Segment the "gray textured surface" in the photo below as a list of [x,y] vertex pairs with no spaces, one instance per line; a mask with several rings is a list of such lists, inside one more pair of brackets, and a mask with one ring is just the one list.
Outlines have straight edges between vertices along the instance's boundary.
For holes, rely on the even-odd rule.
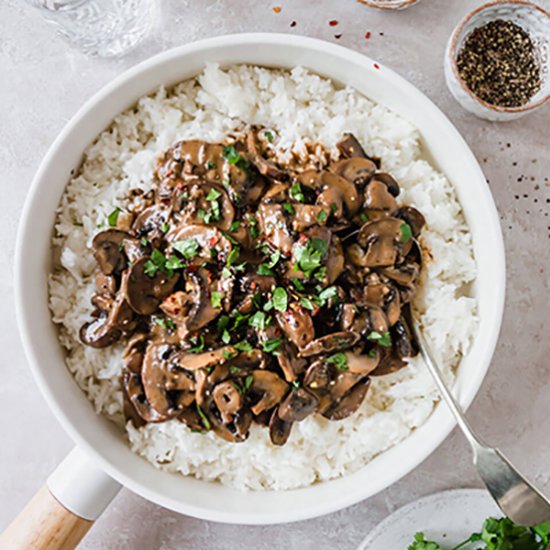
[[[47,148],[70,117],[87,98],[123,70],[157,51],[197,39],[231,32],[270,31],[297,33],[334,41],[383,61],[417,85],[449,116],[467,140],[485,170],[501,216],[508,262],[508,295],[503,329],[492,367],[469,414],[473,423],[550,493],[550,451],[547,444],[548,395],[550,388],[550,341],[546,333],[549,304],[548,252],[550,245],[550,104],[530,117],[502,125],[480,121],[460,109],[445,88],[441,63],[446,41],[457,19],[481,2],[474,0],[427,0],[402,13],[381,13],[349,0],[282,0],[268,1],[223,0],[175,0],[163,2],[163,37],[155,37],[121,61],[92,60],[71,49],[20,0],[1,0],[0,7],[0,164],[3,173],[0,188],[0,294],[3,303],[0,312],[0,435],[0,530],[8,523],[72,446],[42,399],[26,365],[14,320],[12,269],[16,226],[31,178]],[[226,526],[200,521],[169,512],[123,490],[82,543],[82,548],[176,549],[279,548],[294,549],[354,548],[369,529],[395,508],[418,497],[441,489],[478,485],[466,443],[456,430],[424,464],[382,494],[331,516],[291,525],[267,527]],[[283,8],[278,15],[270,9],[278,4]],[[334,28],[327,23],[334,18],[340,21]]]

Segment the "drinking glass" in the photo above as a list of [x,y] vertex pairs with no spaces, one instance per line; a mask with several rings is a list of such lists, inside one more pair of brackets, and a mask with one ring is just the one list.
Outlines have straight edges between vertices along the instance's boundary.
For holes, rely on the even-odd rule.
[[60,34],[71,43],[87,54],[105,57],[112,57],[125,53],[139,43],[149,34],[156,24],[158,19],[158,0],[27,0],[31,5],[41,11],[44,18],[55,26]]

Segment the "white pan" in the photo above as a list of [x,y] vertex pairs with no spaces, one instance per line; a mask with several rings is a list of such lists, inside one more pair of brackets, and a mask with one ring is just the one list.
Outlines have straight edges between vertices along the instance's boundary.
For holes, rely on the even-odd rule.
[[75,443],[77,448],[49,479],[47,485],[0,540],[29,546],[54,548],[75,545],[122,485],[166,508],[203,519],[239,524],[264,524],[295,521],[315,517],[347,507],[381,491],[413,469],[437,448],[455,425],[447,409],[439,405],[426,423],[404,440],[352,475],[302,489],[284,492],[242,492],[217,484],[160,471],[131,452],[122,434],[111,422],[97,415],[68,372],[47,305],[47,277],[50,267],[50,242],[56,208],[72,170],[80,164],[82,152],[111,122],[113,117],[162,84],[170,85],[198,74],[209,60],[222,64],[245,63],[287,68],[301,65],[356,89],[407,118],[420,130],[426,150],[434,162],[456,186],[472,235],[478,270],[475,292],[479,303],[480,329],[469,354],[463,359],[458,370],[455,391],[463,407],[470,405],[489,367],[500,328],[505,290],[504,252],[497,212],[484,176],[470,149],[447,118],[417,89],[383,65],[350,50],[318,40],[279,34],[245,34],[220,37],[186,45],[153,57],[121,75],[87,102],[66,126],[47,153],[35,177],[22,214],[16,253],[15,285],[19,327],[27,356],[41,391],[57,417]]

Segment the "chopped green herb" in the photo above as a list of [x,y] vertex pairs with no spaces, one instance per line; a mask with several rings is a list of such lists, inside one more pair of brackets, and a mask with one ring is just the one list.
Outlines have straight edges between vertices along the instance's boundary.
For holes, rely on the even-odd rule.
[[232,346],[239,351],[244,352],[249,352],[253,350],[253,346],[248,342],[244,341],[240,341]]
[[223,343],[228,344],[231,340],[231,336],[228,330],[224,328],[221,339]]
[[108,216],[107,220],[110,227],[115,227],[117,224],[118,218],[121,211],[121,209],[117,207],[108,215]]
[[232,222],[230,226],[229,231],[233,233],[237,231],[238,230],[240,226],[240,221],[238,220],[236,220]]
[[336,203],[332,202],[330,208],[330,213],[333,214],[337,211],[338,207]]
[[223,296],[224,296],[222,292],[216,291],[212,291],[211,294],[211,303],[212,307],[216,308],[220,308],[222,303]]
[[273,293],[273,305],[275,309],[281,312],[285,312],[288,307],[288,297],[287,293],[285,289],[281,287],[276,287]]
[[208,161],[207,164],[207,168],[210,170],[212,170],[216,168],[216,164],[214,162],[210,161]]
[[371,349],[368,353],[369,357],[372,357],[373,358],[377,356],[377,353],[375,349]]
[[254,381],[254,379],[253,375],[247,375],[245,379],[244,388],[245,392],[249,390]]
[[141,237],[140,242],[142,246],[148,246],[149,244],[149,242],[147,238],[145,237]]
[[230,278],[232,275],[231,271],[228,267],[224,267],[222,270],[221,275],[222,273],[222,277],[226,278]]
[[368,222],[369,220],[367,213],[361,212],[359,216],[361,223],[364,224]]
[[290,203],[283,203],[283,209],[288,213],[292,215],[296,214],[295,213],[295,210],[292,204]]
[[266,353],[274,353],[282,344],[282,338],[277,338],[275,339],[271,339],[261,343],[262,350]]
[[227,258],[227,266],[231,266],[239,259],[240,251],[238,247],[236,247],[232,249]]
[[305,202],[305,198],[300,184],[299,182],[295,182],[290,188],[289,193],[291,198],[298,202],[302,203]]
[[292,386],[295,388],[293,389],[298,389],[300,386],[300,381],[298,380],[294,380],[293,382],[292,380]]
[[266,130],[264,133],[265,136],[270,143],[272,143],[274,139],[274,138],[273,134],[269,131]]
[[251,326],[263,330],[265,329],[269,321],[265,313],[261,311],[258,311],[249,318],[248,323]]
[[348,367],[346,355],[342,352],[338,352],[325,359],[325,363],[334,364],[337,369],[342,371],[348,370]]
[[198,403],[197,402],[196,407],[203,424],[208,432],[211,428],[211,424],[208,418]]
[[217,200],[221,195],[221,192],[214,188],[211,188],[208,194],[207,195],[206,200],[210,202]]
[[170,270],[174,270],[181,269],[185,267],[185,265],[177,256],[173,255],[166,260],[165,267]]
[[426,540],[424,533],[416,533],[414,539],[413,543],[408,547],[408,550],[443,550],[443,548],[435,542]]
[[318,214],[317,216],[317,220],[322,223],[325,222],[328,216],[326,212],[323,210],[321,210]]
[[267,312],[272,310],[274,306],[273,301],[274,300],[268,300],[265,304],[264,303],[263,310]]
[[403,222],[400,227],[401,233],[401,240],[403,243],[407,243],[412,237],[413,235],[411,227],[408,223],[404,222]]
[[307,244],[304,246],[300,245],[295,247],[294,252],[294,256],[297,262],[298,269],[304,272],[307,276],[311,276],[316,269],[320,268],[324,257],[327,252],[327,243],[324,239],[313,238],[308,240]]
[[163,317],[155,317],[154,320],[155,324],[159,325],[167,330],[172,331],[176,329],[176,325],[172,319]]
[[248,218],[250,232],[251,236],[255,239],[259,236],[260,232],[257,226],[257,220],[254,216],[250,215]]
[[384,347],[391,347],[392,343],[390,333],[387,331],[382,334],[376,331],[372,331],[367,337],[367,339],[375,342]]
[[170,276],[172,275],[172,270],[168,267],[166,265],[167,260],[163,253],[157,249],[153,249],[149,260],[146,261],[144,265],[144,270],[146,274],[150,277],[154,277],[157,273],[160,270]]
[[229,368],[229,370],[230,374],[234,374],[232,375],[239,374],[242,370],[242,368],[234,365],[230,365]]
[[[238,352],[236,351],[230,351],[224,350],[222,356],[223,354],[224,359],[229,360],[230,360],[238,356]],[[231,367],[229,367],[229,368],[231,372]]]
[[301,305],[305,308],[311,311],[315,310],[315,306],[314,305],[310,299],[305,297],[301,297],[300,300]]
[[233,329],[236,329],[248,321],[249,317],[249,315],[245,315],[241,314],[238,310],[236,310],[233,315],[234,320],[233,321]]
[[161,226],[161,229],[162,233],[167,233],[169,229],[169,224],[167,222],[163,222]]
[[229,164],[234,165],[236,165],[241,159],[241,158],[239,154],[233,145],[227,145],[229,146],[225,146],[222,152],[222,156],[227,160]]
[[300,291],[304,291],[305,289],[305,287],[303,283],[299,278],[293,277],[289,279],[296,289]]
[[198,353],[204,350],[205,344],[204,337],[201,335],[197,336],[199,337],[194,337],[190,338],[190,342],[195,346],[187,350],[191,353]]
[[336,286],[332,286],[327,288],[320,292],[318,296],[319,300],[321,300],[323,304],[330,299],[332,299],[338,297],[338,290]]
[[277,250],[271,254],[269,262],[267,263],[267,267],[269,268],[273,268],[279,262],[281,255],[281,251]]
[[258,267],[257,271],[258,275],[265,276],[273,276],[274,272],[269,268],[267,264],[263,263],[258,266]]
[[217,321],[217,329],[220,333],[221,332],[228,327],[230,320],[229,316],[224,314],[220,315]]

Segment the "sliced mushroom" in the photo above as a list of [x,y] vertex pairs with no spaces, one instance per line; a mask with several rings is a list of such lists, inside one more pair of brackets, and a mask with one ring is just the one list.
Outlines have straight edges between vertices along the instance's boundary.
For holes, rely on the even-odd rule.
[[400,193],[400,189],[399,185],[395,179],[389,174],[380,172],[375,175],[374,180],[380,183],[382,183],[386,186],[388,191],[393,197],[397,197]]
[[173,414],[162,414],[152,407],[146,398],[140,376],[126,371],[123,375],[123,384],[124,390],[130,402],[141,418],[147,422],[156,423],[165,421],[173,418]]
[[288,384],[275,373],[267,370],[256,370],[252,372],[253,380],[248,392],[253,395],[259,395],[260,399],[255,404],[250,407],[251,411],[256,415],[258,415],[265,410],[271,409],[281,401],[288,391]]
[[254,129],[248,132],[246,140],[247,148],[251,161],[262,175],[274,179],[281,181],[288,179],[288,172],[280,169],[273,163],[264,158],[260,150],[260,146],[257,139],[256,130]]
[[271,442],[275,445],[280,446],[284,445],[287,441],[290,435],[292,427],[292,423],[284,421],[279,417],[277,407],[273,412],[270,419],[269,426],[269,430]]
[[380,160],[376,158],[368,156],[365,152],[361,145],[354,135],[350,133],[344,133],[344,139],[335,145],[344,157],[348,158],[361,157],[366,158],[370,160],[374,163],[377,168],[380,168]]
[[416,348],[405,320],[401,319],[393,326],[391,333],[393,346],[399,358],[410,358],[415,356],[418,352]]
[[377,368],[381,360],[381,353],[377,348],[373,348],[369,354],[360,354],[349,352],[345,352],[348,369],[350,373],[367,376]]
[[367,158],[359,157],[353,157],[340,160],[330,165],[329,170],[338,175],[353,183],[357,186],[361,188],[367,185],[376,171],[377,168],[375,163]]
[[323,412],[323,416],[332,421],[345,419],[357,411],[364,399],[368,390],[370,383],[370,379],[367,378],[360,381],[339,400],[332,405],[329,409]]
[[343,304],[340,314],[340,323],[342,331],[346,331],[351,328],[355,318],[357,311],[355,304]]
[[324,359],[319,359],[312,363],[306,372],[304,379],[304,385],[316,392],[329,391],[332,378],[333,368],[326,363]]
[[299,232],[303,231],[314,225],[324,225],[331,211],[324,206],[316,205],[297,204],[293,206],[295,212],[293,216],[292,224],[294,231]]
[[145,238],[154,246],[156,246],[163,236],[162,225],[168,222],[170,215],[170,209],[162,204],[154,204],[141,212],[134,221],[132,228],[133,233],[139,238]]
[[146,265],[149,260],[149,257],[143,257],[130,267],[123,275],[121,285],[121,291],[125,297],[130,307],[137,313],[143,315],[150,315],[157,309],[163,299],[171,293],[175,286],[179,278],[178,274],[169,275],[165,274],[162,270],[158,270],[154,276],[150,277],[146,271]]
[[181,352],[178,356],[178,363],[183,368],[190,371],[195,371],[199,369],[207,369],[216,365],[226,362],[228,356],[232,356],[235,352],[235,348],[231,346],[225,346],[215,350],[199,353],[189,353]]
[[296,388],[290,392],[284,400],[280,404],[278,408],[278,414],[280,419],[289,423],[303,420],[308,416],[314,413],[319,403],[319,399],[315,395],[303,388]]
[[249,437],[249,429],[252,422],[252,414],[247,409],[243,409],[234,415],[232,422],[228,423],[224,423],[222,419],[218,420],[216,416],[214,415],[209,416],[213,426],[213,430],[216,435],[229,442],[236,443],[243,442]]
[[396,214],[396,217],[403,219],[411,227],[414,238],[418,237],[422,229],[426,223],[425,217],[415,208],[409,206],[405,206],[400,208]]
[[290,304],[285,312],[278,312],[276,316],[278,323],[286,335],[298,348],[302,348],[311,342],[316,334],[310,312],[308,311],[299,304],[294,302]]
[[347,332],[336,332],[319,338],[312,341],[300,350],[299,356],[303,357],[307,357],[344,350],[349,348],[356,344],[359,339],[359,334],[349,331]]
[[100,293],[107,294],[115,294],[117,289],[116,278],[112,275],[106,275],[101,271],[99,271],[96,276],[96,285]]
[[124,367],[128,371],[139,375],[141,372],[143,360],[148,341],[147,334],[138,332],[129,339],[123,353]]
[[398,208],[396,200],[392,194],[388,190],[388,186],[375,179],[370,182],[365,191],[364,207],[368,216],[369,220],[374,220],[393,215],[397,210]]
[[217,317],[221,312],[221,308],[215,307],[212,304],[210,288],[211,284],[209,274],[205,268],[200,268],[195,272],[190,272],[187,277],[185,290],[190,296],[193,305],[189,311],[186,327],[189,332],[193,332],[199,330]]
[[213,392],[213,399],[222,417],[223,423],[228,423],[232,421],[235,415],[242,408],[243,402],[243,397],[239,388],[234,383],[227,381],[228,382],[223,382],[215,386]]
[[122,246],[125,239],[129,237],[128,233],[115,229],[107,229],[96,234],[92,242],[93,251],[93,255],[102,273],[108,275],[121,272],[125,267],[126,263],[124,255],[122,251]]
[[398,260],[406,255],[412,244],[412,238],[404,243],[401,228],[403,221],[393,217],[387,217],[367,222],[361,229],[358,235],[359,244],[366,249],[365,262],[368,267],[385,267],[394,265]]
[[292,245],[292,239],[288,228],[283,206],[278,204],[267,204],[262,202],[259,207],[259,222],[260,228],[266,239],[274,248],[280,250],[283,255],[290,256]]

